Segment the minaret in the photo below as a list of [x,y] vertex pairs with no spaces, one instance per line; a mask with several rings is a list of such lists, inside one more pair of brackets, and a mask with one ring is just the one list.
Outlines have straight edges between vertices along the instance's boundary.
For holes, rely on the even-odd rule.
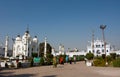
[[62,54],[62,50],[60,49],[62,49],[62,45],[60,43],[59,48],[59,54]]
[[8,44],[9,38],[10,37],[6,36],[5,47],[5,53],[4,57],[6,58],[7,56],[8,48]]
[[47,38],[45,37],[44,49],[44,57],[46,58],[47,46]]
[[29,27],[27,25],[27,30],[25,32],[25,50],[24,59],[26,59],[26,57],[27,57],[29,52],[28,51],[28,39],[29,31]]

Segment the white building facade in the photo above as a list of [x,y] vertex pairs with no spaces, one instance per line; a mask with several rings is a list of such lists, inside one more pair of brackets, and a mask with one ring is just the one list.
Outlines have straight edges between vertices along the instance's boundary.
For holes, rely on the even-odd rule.
[[36,35],[34,38],[31,37],[28,30],[27,30],[23,36],[21,38],[20,35],[17,36],[14,42],[13,47],[13,57],[21,56],[30,57],[32,56],[32,53],[39,53],[39,48],[38,39]]
[[105,51],[107,56],[108,55],[110,55],[112,48],[111,50],[111,45],[107,43],[106,44],[106,51],[105,50],[104,52],[104,47],[104,41],[100,40],[94,40],[94,42],[90,42],[90,45],[87,46],[87,53],[91,52],[92,54],[93,52],[94,56],[102,56],[102,54],[105,54]]

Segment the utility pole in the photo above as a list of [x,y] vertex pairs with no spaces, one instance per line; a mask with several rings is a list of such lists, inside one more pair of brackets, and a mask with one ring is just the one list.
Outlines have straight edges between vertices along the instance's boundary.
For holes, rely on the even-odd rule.
[[104,31],[106,27],[106,25],[100,25],[100,29],[102,30],[102,34],[103,38],[104,46],[105,58],[106,66],[108,64],[107,61],[106,49],[106,45],[105,38]]
[[44,49],[44,56],[46,59],[47,47],[47,38],[45,37]]

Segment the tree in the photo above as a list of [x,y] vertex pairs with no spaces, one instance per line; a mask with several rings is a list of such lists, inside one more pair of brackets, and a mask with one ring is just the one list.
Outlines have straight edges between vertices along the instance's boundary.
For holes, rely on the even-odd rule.
[[94,56],[94,54],[92,53],[88,53],[87,52],[86,57],[88,60],[92,60]]
[[[39,48],[40,51],[39,52],[41,57],[45,56],[44,55],[44,44],[46,43],[42,42],[44,43],[40,43],[39,46],[40,50]],[[48,42],[47,45],[47,54],[51,54],[51,50],[52,48],[50,44]]]
[[44,43],[40,43],[39,46],[40,50],[39,48],[40,52],[40,57],[42,57],[44,61],[44,63],[48,65],[52,64],[53,55],[51,53],[52,51],[51,50],[52,48],[50,44],[48,42],[47,45],[46,57],[44,57],[44,44],[46,43],[42,42]]

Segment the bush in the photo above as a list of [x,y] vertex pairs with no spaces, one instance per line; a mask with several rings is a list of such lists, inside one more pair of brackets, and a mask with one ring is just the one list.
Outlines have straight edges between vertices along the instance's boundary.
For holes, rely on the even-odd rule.
[[117,55],[115,54],[117,53],[110,53],[111,56],[113,60],[115,60]]
[[37,57],[39,55],[36,53],[32,53],[32,57]]
[[102,58],[105,59],[106,55],[104,54],[102,54]]
[[40,65],[44,65],[44,58],[42,56],[40,60]]
[[120,58],[119,58],[115,60],[113,62],[113,67],[120,67]]
[[106,56],[108,64],[110,64],[112,61],[113,60],[111,56],[107,56],[107,58]]
[[33,66],[34,62],[33,63],[33,58],[30,63],[30,66]]
[[88,60],[92,60],[94,56],[94,54],[92,53],[88,53],[87,52],[86,57]]
[[84,55],[79,55],[81,56],[77,56],[77,61],[83,61],[85,57]]
[[93,61],[93,65],[96,66],[103,66],[101,67],[105,66],[105,60],[103,59],[96,59]]

